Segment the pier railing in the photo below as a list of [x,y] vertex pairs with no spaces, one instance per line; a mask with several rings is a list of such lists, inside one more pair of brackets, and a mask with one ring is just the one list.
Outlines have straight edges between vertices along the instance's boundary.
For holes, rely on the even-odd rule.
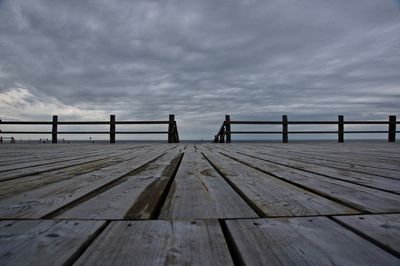
[[[230,119],[230,115],[226,115],[221,127],[214,138],[214,143],[231,143],[231,134],[282,134],[282,143],[287,143],[289,134],[337,134],[338,142],[344,142],[344,134],[365,133],[384,133],[388,134],[388,142],[395,142],[396,138],[396,133],[400,133],[396,129],[396,124],[399,124],[400,122],[396,122],[396,116],[391,115],[387,121],[345,121],[343,115],[339,115],[337,121],[289,121],[287,115],[283,115],[281,121],[235,121]],[[282,131],[235,131],[230,127],[233,125],[282,125]],[[308,131],[289,131],[289,125],[337,125],[337,130],[331,131],[326,130]],[[386,125],[388,129],[386,130],[345,130],[343,126],[352,124],[363,125]]]
[[[0,130],[0,135],[7,134],[7,135],[18,134],[48,134],[52,136],[52,143],[58,143],[58,135],[63,134],[109,134],[110,138],[110,143],[115,143],[115,138],[116,134],[168,134],[168,143],[179,143],[179,137],[177,125],[175,119],[175,115],[171,114],[170,113],[168,121],[117,121],[115,115],[110,115],[110,121],[59,121],[57,115],[54,115],[52,121],[4,121],[0,120],[0,125],[52,125],[52,131],[4,131]],[[158,124],[163,124],[168,125],[168,131],[116,131],[116,125],[156,125]],[[58,131],[58,125],[109,125],[110,129],[109,131]]]

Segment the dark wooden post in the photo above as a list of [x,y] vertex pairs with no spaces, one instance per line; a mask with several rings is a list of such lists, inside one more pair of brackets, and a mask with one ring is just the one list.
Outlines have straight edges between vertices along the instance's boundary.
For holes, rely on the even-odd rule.
[[395,142],[396,138],[396,116],[391,115],[390,117],[389,115],[389,121],[388,138],[388,142]]
[[179,135],[176,121],[174,121],[174,143],[178,143],[180,142],[179,139]]
[[284,143],[288,143],[288,119],[287,115],[283,115],[282,118],[282,142]]
[[57,131],[58,121],[58,117],[57,115],[53,115],[52,128],[52,143],[57,143]]
[[339,115],[338,118],[338,141],[339,143],[343,143],[344,141],[344,117],[343,115]]
[[115,115],[110,115],[110,143],[115,143],[115,134],[116,128],[115,119]]
[[169,115],[169,119],[168,136],[168,143],[174,143],[174,138],[175,122],[175,116],[172,114]]
[[225,123],[224,123],[221,128],[220,131],[220,136],[219,143],[225,143]]
[[226,135],[226,143],[231,143],[231,132],[230,134],[231,128],[230,119],[230,115],[226,115],[225,117],[225,121]]

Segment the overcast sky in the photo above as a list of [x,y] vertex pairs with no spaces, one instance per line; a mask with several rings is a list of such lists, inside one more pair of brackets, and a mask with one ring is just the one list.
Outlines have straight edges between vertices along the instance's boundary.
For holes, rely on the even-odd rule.
[[212,138],[226,114],[231,114],[233,119],[280,119],[282,114],[301,119],[336,119],[339,113],[349,118],[386,119],[388,114],[400,115],[400,3],[394,0],[286,0],[234,1],[230,0],[172,1],[118,1],[114,0],[72,1],[0,0],[0,115],[3,120],[17,120],[50,119],[52,114],[58,114],[61,120],[107,120],[110,114],[116,114],[117,119],[142,120],[167,119],[169,113],[176,114],[181,138]]

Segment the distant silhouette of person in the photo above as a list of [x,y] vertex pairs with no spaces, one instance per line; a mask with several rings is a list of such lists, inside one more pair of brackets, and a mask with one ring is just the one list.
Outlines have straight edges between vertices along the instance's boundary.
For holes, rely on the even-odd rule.
[[1,145],[3,143],[3,139],[1,135],[0,140]]
[[15,143],[15,141],[14,137],[11,137],[11,143]]

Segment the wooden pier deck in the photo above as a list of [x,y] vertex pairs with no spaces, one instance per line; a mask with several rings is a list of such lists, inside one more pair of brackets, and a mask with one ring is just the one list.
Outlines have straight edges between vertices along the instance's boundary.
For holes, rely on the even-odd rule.
[[400,147],[398,143],[359,143],[219,144],[47,144],[41,145],[9,144],[0,146],[0,265],[235,265],[400,265]]

